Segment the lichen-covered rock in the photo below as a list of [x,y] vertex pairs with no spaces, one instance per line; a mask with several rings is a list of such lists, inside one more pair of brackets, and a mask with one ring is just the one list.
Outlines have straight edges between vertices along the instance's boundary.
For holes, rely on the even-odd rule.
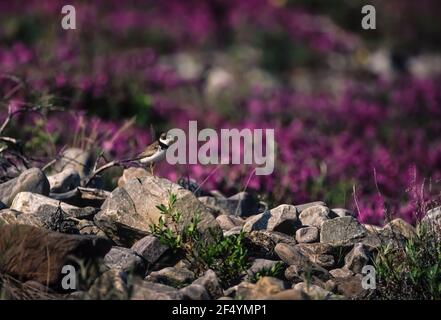
[[197,211],[199,213],[201,220],[198,226],[199,230],[209,239],[210,235],[209,228],[216,232],[220,232],[220,229],[214,217],[211,213],[191,192],[172,182],[166,179],[153,176],[148,176],[141,179],[134,179],[127,181],[123,187],[119,187],[114,190],[102,205],[101,210],[95,217],[94,221],[97,226],[106,233],[109,238],[119,245],[131,246],[135,241],[140,239],[149,233],[151,225],[158,223],[161,214],[157,206],[161,204],[166,205],[171,193],[176,195],[177,199],[175,206],[176,210],[181,212],[183,220],[181,224],[176,227],[181,228],[190,223]]
[[370,259],[370,253],[368,249],[364,244],[360,243],[356,243],[351,251],[346,255],[345,260],[345,264],[344,268],[348,269],[354,272],[355,273],[361,273],[363,267],[369,263]]
[[148,176],[152,176],[150,172],[143,168],[135,167],[131,167],[124,170],[122,175],[118,180],[118,187],[125,187],[123,186],[127,183],[126,182],[132,179],[141,179]]
[[323,243],[331,243],[335,244],[347,242],[360,242],[356,240],[359,240],[367,235],[367,230],[354,218],[350,216],[344,217],[339,217],[329,220],[324,221],[321,229],[320,240]]
[[245,192],[241,192],[227,198],[222,196],[202,196],[198,198],[202,203],[213,210],[218,215],[231,215],[239,217],[245,217],[257,214],[258,212],[258,203],[249,193]]

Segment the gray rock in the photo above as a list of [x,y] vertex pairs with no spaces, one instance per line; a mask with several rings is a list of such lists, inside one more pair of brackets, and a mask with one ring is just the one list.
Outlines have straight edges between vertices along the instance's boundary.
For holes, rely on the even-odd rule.
[[97,209],[90,207],[86,207],[82,208],[78,207],[56,200],[50,198],[42,195],[29,192],[22,192],[17,194],[12,204],[11,203],[11,208],[24,214],[34,214],[38,212],[42,212],[49,209],[53,211],[61,210],[66,216],[80,219],[87,218],[92,218],[97,211]]
[[322,206],[327,207],[327,204],[325,202],[321,201],[316,201],[314,202],[306,203],[304,204],[296,205],[296,207],[299,213],[300,213],[304,210],[311,207],[316,206]]
[[274,231],[284,233],[290,235],[294,235],[296,231],[301,225],[298,219],[297,214],[297,210],[295,206],[283,204],[271,210],[251,217],[247,219],[243,228],[245,232],[249,232],[257,230],[261,230]]
[[240,192],[228,198],[223,197],[205,196],[198,198],[203,204],[215,211],[217,215],[231,215],[235,216],[244,217],[252,215],[258,213],[258,204],[256,200],[249,194],[245,192]]
[[162,255],[168,250],[167,246],[161,243],[159,239],[153,236],[147,236],[137,241],[134,245],[130,248],[146,260],[151,265],[155,264]]
[[196,284],[191,284],[179,290],[181,294],[182,294],[184,299],[189,300],[209,300],[210,296],[207,290],[202,285]]
[[403,236],[408,239],[414,238],[416,235],[416,231],[414,227],[402,219],[401,218],[397,218],[387,223],[384,227],[384,229],[388,229],[392,231],[393,232],[401,234]]
[[242,227],[240,226],[236,226],[238,227],[234,227],[229,230],[223,232],[223,236],[226,237],[234,236],[239,235],[242,231]]
[[307,284],[306,282],[302,282],[294,285],[293,289],[302,291],[306,294],[312,299],[318,299],[320,300],[333,298],[334,295],[329,291],[324,289],[319,286],[312,284]]
[[146,269],[145,261],[132,250],[127,248],[119,247],[115,246],[108,252],[104,258],[104,262],[106,266],[110,269],[114,269],[123,271],[130,274],[132,273],[137,274],[143,276]]
[[67,168],[59,173],[52,175],[47,178],[50,186],[50,193],[64,193],[74,189],[79,186],[80,186],[81,180],[80,176],[78,172],[71,168]]
[[175,288],[162,284],[145,281],[136,281],[133,285],[131,293],[131,300],[181,300],[184,298],[181,292]]
[[250,268],[247,271],[248,276],[251,277],[256,274],[265,269],[269,270],[273,267],[279,263],[281,263],[281,261],[277,261],[264,259],[255,259],[252,264]]
[[333,267],[335,263],[335,259],[331,253],[333,247],[327,246],[319,243],[311,244],[301,244],[293,246],[280,243],[275,246],[275,251],[282,261],[283,261],[289,265],[294,265],[305,266],[311,263],[314,263],[320,266],[325,268],[329,268]]
[[320,206],[312,206],[305,209],[300,213],[299,218],[303,226],[313,226],[319,228],[321,228],[322,224],[326,221],[330,219],[330,209],[327,207],[319,205]]
[[347,209],[343,208],[333,208],[332,210],[331,208],[331,213],[332,213],[336,216],[340,217],[351,216],[355,217],[355,213]]
[[296,241],[299,243],[311,243],[319,241],[319,229],[316,227],[303,227],[305,228],[301,228],[296,231]]
[[251,233],[246,235],[245,241],[245,245],[249,251],[251,256],[273,260],[277,259],[277,256],[274,251],[276,244],[280,243],[284,243],[293,246],[297,243],[293,237],[278,232],[264,231],[252,231]]
[[282,261],[289,265],[305,265],[309,263],[309,260],[299,248],[295,246],[288,245],[283,243],[280,243],[275,246],[274,250],[275,252]]
[[78,172],[82,180],[89,175],[92,169],[95,162],[95,155],[91,151],[87,151],[77,148],[67,148],[62,154],[59,160],[54,166],[56,172],[61,172],[66,169],[70,168]]
[[107,238],[107,237],[104,232],[102,232],[99,228],[94,225],[93,221],[85,220],[80,220],[78,223],[77,227],[79,231],[80,234],[85,235],[94,235],[102,237]]
[[220,227],[223,231],[227,231],[235,227],[240,227],[245,223],[241,218],[233,216],[234,215],[219,215],[216,219]]
[[203,276],[195,280],[193,283],[194,284],[202,285],[208,292],[210,295],[212,299],[216,299],[222,296],[223,295],[223,291],[220,284],[219,280],[216,274],[213,270],[210,269],[205,272]]
[[353,276],[354,274],[351,270],[344,268],[339,268],[331,270],[330,269],[329,273],[332,277],[337,278],[345,278]]
[[312,263],[297,265],[290,265],[285,271],[285,278],[289,281],[296,283],[304,281],[312,281],[316,279],[323,281],[329,280],[330,276],[329,272],[324,268],[316,264]]
[[211,213],[191,192],[168,180],[153,176],[149,176],[141,179],[133,179],[126,182],[124,186],[116,188],[110,195],[103,204],[101,210],[95,217],[95,224],[109,236],[113,241],[119,245],[131,246],[135,241],[140,239],[148,234],[150,230],[150,226],[159,222],[161,214],[157,206],[161,204],[167,205],[170,192],[174,194],[178,197],[174,208],[181,212],[183,221],[177,228],[181,229],[190,223],[196,212],[200,214],[201,219],[198,228],[205,238],[209,239],[211,233],[207,231],[210,229],[215,232],[221,232],[221,231],[214,217]]
[[146,281],[162,283],[163,284],[169,285],[173,287],[180,288],[185,286],[192,282],[195,278],[195,274],[191,271],[185,268],[169,267],[164,268],[158,271],[152,272],[145,278]]
[[128,299],[129,295],[129,290],[126,281],[126,276],[121,270],[117,269],[111,269],[111,270],[104,272],[101,276],[96,279],[89,289],[87,293],[88,299],[97,300],[124,300]]
[[22,172],[18,177],[10,180],[4,183],[0,184],[0,201],[3,202],[6,206],[10,207],[13,201],[17,194],[25,191],[37,194],[48,195],[49,193],[49,183],[44,173],[40,169],[36,168],[32,168]]
[[346,255],[345,260],[345,264],[344,268],[348,269],[354,272],[355,273],[361,273],[363,267],[369,263],[370,259],[370,253],[368,249],[364,244],[360,243],[356,243],[351,251]]
[[421,222],[424,224],[431,226],[435,225],[437,227],[441,226],[441,206],[440,206],[427,211],[426,215],[422,218]]
[[367,231],[355,218],[347,216],[348,217],[340,217],[325,221],[322,226],[321,231],[320,241],[323,243],[332,243],[336,244],[349,241],[354,243],[359,241],[356,240],[362,238],[367,235]]

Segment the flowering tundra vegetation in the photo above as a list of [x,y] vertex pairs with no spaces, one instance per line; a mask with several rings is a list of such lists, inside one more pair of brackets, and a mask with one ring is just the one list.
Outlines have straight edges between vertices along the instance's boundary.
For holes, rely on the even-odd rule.
[[[320,199],[334,207],[351,208],[363,223],[383,224],[388,213],[414,223],[418,216],[417,209],[421,203],[428,203],[440,192],[441,166],[441,102],[439,42],[433,40],[441,35],[435,14],[439,5],[438,1],[386,1],[373,1],[377,14],[377,30],[364,30],[359,26],[362,18],[360,1],[288,1],[272,0],[216,1],[134,1],[127,4],[122,1],[70,1],[76,10],[76,30],[65,30],[60,26],[62,1],[0,2],[0,121],[7,119],[8,111],[17,112],[2,135],[23,140],[22,145],[2,149],[1,176],[7,176],[11,169],[6,160],[34,162],[41,167],[67,147],[93,148],[107,160],[127,159],[139,153],[153,140],[151,127],[158,133],[174,128],[187,129],[189,121],[197,121],[202,128],[274,129],[276,148],[274,172],[270,175],[252,175],[253,166],[230,164],[219,167],[201,164],[175,165],[161,163],[155,173],[175,181],[182,177],[190,177],[208,189],[219,189],[228,194],[246,188],[268,202],[297,204]],[[53,107],[48,113],[19,113],[21,109],[40,105]],[[395,16],[395,11],[406,17],[406,24]],[[19,149],[27,158],[13,158]],[[108,183],[115,183],[109,170]]]

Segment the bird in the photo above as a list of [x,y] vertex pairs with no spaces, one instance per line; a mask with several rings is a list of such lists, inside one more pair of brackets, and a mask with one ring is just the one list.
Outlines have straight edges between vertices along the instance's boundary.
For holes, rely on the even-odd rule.
[[148,145],[144,151],[137,156],[134,160],[137,161],[143,165],[148,165],[153,176],[153,170],[154,166],[157,162],[162,161],[165,157],[167,149],[174,143],[177,141],[177,137],[166,133],[162,133],[159,138],[159,139]]

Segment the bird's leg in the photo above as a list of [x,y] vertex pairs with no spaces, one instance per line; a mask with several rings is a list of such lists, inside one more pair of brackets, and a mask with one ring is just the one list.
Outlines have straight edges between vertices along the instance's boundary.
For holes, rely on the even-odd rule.
[[150,170],[151,175],[154,176],[154,162],[153,162],[149,164]]

